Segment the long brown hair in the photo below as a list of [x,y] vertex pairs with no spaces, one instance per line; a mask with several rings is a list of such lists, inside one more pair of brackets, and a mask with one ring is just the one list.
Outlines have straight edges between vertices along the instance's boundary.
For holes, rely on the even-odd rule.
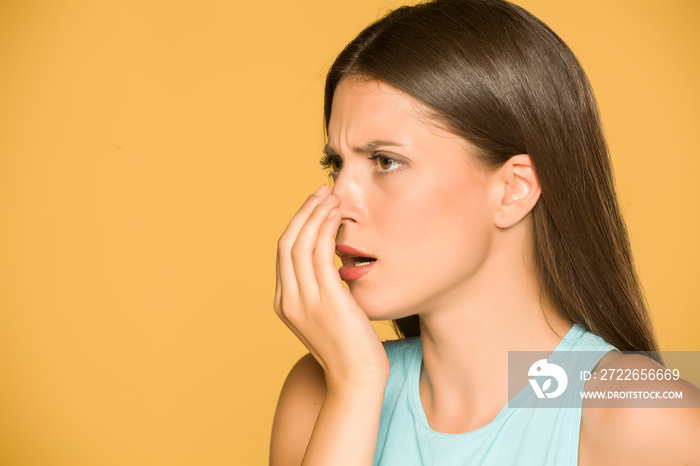
[[[398,8],[362,31],[339,55],[327,75],[325,90],[325,121],[327,130],[334,91],[342,78],[353,75],[381,80],[416,98],[432,111],[434,119],[478,148],[478,157],[489,167],[498,167],[515,154],[529,154],[541,185],[541,196],[533,211],[536,269],[544,295],[565,318],[596,334],[623,351],[658,351],[646,304],[634,267],[628,237],[615,193],[611,164],[592,90],[578,61],[561,39],[542,22],[516,5],[500,0],[437,0],[415,6]],[[420,333],[417,315],[394,321],[399,335],[411,337]]]

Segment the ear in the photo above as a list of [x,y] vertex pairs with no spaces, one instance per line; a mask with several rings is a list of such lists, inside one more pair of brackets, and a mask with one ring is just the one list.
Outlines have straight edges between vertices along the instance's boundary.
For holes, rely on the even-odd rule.
[[520,154],[512,157],[497,170],[497,178],[501,195],[501,201],[495,213],[495,224],[501,228],[508,228],[516,224],[526,216],[533,208],[539,199],[541,192],[540,185],[529,155],[525,154]]

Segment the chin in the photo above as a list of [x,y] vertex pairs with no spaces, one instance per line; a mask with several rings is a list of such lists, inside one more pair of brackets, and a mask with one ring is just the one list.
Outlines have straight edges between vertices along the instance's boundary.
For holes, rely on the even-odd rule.
[[365,290],[360,287],[350,286],[350,290],[357,303],[371,321],[380,321],[393,320],[415,314],[408,310],[409,306],[401,307],[397,308],[398,300],[390,297],[376,289],[370,290]]

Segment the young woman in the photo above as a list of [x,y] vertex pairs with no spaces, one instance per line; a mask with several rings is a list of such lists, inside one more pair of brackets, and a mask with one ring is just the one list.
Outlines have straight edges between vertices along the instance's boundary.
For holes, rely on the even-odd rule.
[[[614,367],[660,368],[649,358],[616,355],[614,351],[655,351],[657,347],[631,258],[628,239],[616,199],[610,165],[594,99],[585,76],[571,51],[548,27],[521,8],[501,0],[439,0],[394,11],[359,34],[338,57],[327,75],[325,101],[327,140],[323,164],[330,169],[334,186],[322,186],[304,203],[279,240],[275,311],[311,352],[293,368],[283,388],[272,430],[271,465],[467,464],[510,465],[700,464],[700,454],[693,444],[700,432],[698,409],[633,409],[627,408],[521,409],[508,407],[508,351],[596,351],[601,355],[586,362],[585,370]],[[369,321],[393,319],[403,339],[382,344]],[[673,387],[688,390],[687,398],[699,395],[680,380]],[[336,253],[344,263],[338,272],[333,264]]]

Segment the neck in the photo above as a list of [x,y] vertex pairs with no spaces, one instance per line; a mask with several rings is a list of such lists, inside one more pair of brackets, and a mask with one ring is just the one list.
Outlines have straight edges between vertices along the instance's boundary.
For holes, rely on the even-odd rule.
[[[421,397],[428,421],[434,430],[447,433],[459,433],[473,430],[490,423],[508,401],[508,351],[552,351],[571,327],[571,323],[547,306],[528,261],[518,261],[522,266],[513,267],[507,249],[500,248],[504,253],[489,263],[461,289],[455,290],[447,300],[421,315],[421,338],[423,350],[423,365],[420,381]],[[522,251],[512,251],[516,256],[523,258]]]

